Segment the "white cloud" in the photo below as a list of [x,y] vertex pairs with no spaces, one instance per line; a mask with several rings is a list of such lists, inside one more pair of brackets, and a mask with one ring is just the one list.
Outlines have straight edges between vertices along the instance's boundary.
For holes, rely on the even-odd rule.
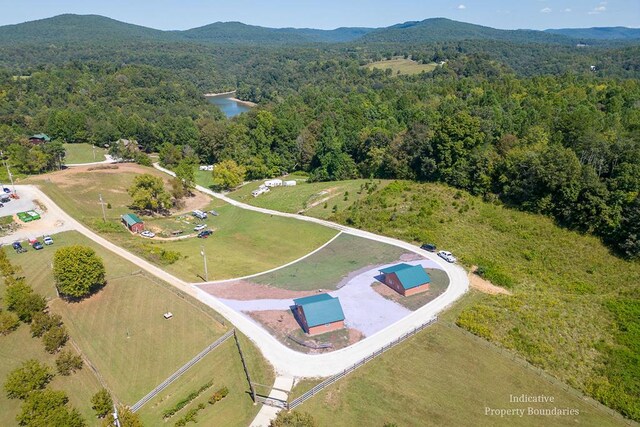
[[587,13],[591,15],[598,14],[599,14],[606,11],[606,2],[601,2],[599,6],[596,7]]
[[568,8],[567,7],[564,11],[564,12],[568,12],[566,13],[572,12],[572,9]]
[[551,13],[552,11],[552,9],[548,7],[546,7],[542,9],[539,11],[542,13]]
[[461,4],[457,6],[458,11],[459,10],[463,10],[466,9],[466,6],[463,4]]

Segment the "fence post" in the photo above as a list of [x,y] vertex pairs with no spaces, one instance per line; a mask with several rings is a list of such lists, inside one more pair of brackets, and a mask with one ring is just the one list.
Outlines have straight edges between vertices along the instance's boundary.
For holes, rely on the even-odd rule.
[[256,394],[255,389],[251,380],[248,368],[246,364],[242,350],[237,336],[235,328],[233,330],[233,334],[240,356],[244,371],[248,381],[252,398],[255,406],[256,403]]

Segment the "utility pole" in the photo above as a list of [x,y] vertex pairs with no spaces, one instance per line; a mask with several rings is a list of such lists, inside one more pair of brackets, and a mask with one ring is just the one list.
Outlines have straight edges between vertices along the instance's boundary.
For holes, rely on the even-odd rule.
[[208,281],[208,277],[207,262],[205,253],[204,248],[204,246],[201,246],[201,254],[203,257],[204,265],[205,277],[205,281],[209,282]]
[[3,152],[0,152],[0,156],[2,156],[3,158],[4,163],[6,167],[11,184],[13,188],[13,193],[17,195],[17,194],[12,176],[8,164],[4,158],[4,157]]
[[95,163],[96,160],[95,145],[92,145],[93,151],[93,157]]
[[104,204],[101,193],[99,195],[99,200],[101,205],[103,217],[103,222],[106,222],[106,216],[105,211]]

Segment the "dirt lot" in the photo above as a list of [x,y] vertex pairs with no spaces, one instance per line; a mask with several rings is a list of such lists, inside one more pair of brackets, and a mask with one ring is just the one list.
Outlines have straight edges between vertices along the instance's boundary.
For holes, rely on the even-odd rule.
[[473,266],[471,270],[468,275],[469,280],[471,288],[475,289],[488,294],[499,294],[512,295],[512,293],[506,289],[495,285],[476,274],[477,270],[477,266]]
[[279,299],[298,298],[318,293],[320,291],[293,291],[269,286],[265,285],[252,283],[248,281],[241,280],[214,284],[208,284],[200,286],[201,289],[214,296],[221,298],[245,301],[264,299]]
[[[150,174],[161,177],[165,183],[166,188],[169,188],[170,179],[168,175],[156,171],[133,163],[121,163],[119,164],[91,165],[74,167],[51,173],[46,176],[47,180],[61,187],[73,187],[82,186],[83,184],[90,185],[95,182],[92,178],[92,174]],[[201,209],[207,206],[211,200],[209,196],[198,191],[194,191],[193,196],[182,199],[183,205],[178,208],[171,211],[171,214],[180,214],[190,212],[196,209]],[[125,193],[125,190],[110,189],[111,192]]]
[[[311,354],[323,353],[328,351],[332,351],[349,346],[365,338],[358,330],[348,328],[323,334],[313,336],[309,336],[305,334],[291,312],[288,310],[266,310],[247,312],[246,314],[259,323],[281,342],[294,350]],[[321,344],[330,344],[333,346],[328,349],[318,348]],[[302,342],[307,345],[302,345],[297,342]]]

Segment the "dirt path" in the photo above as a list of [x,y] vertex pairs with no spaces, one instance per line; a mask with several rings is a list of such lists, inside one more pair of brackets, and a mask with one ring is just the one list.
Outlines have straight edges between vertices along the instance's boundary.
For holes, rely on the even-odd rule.
[[504,288],[494,285],[489,281],[480,277],[477,273],[477,266],[472,266],[472,268],[468,275],[471,289],[472,288],[491,295],[499,294],[512,295],[510,291]]

